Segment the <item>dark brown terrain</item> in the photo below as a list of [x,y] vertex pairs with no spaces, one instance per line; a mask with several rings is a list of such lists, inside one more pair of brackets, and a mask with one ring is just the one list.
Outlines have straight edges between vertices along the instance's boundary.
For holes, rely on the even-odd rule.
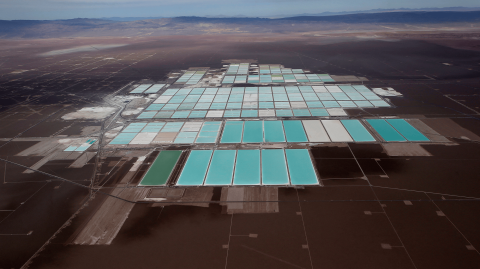
[[[239,26],[229,22],[177,22],[173,25],[170,19],[128,23],[122,31],[112,31],[113,23],[97,21],[93,28],[62,32],[55,28],[36,34],[38,25],[28,29],[21,36],[4,33],[5,39],[0,40],[0,157],[0,173],[4,179],[0,187],[0,268],[338,268],[397,268],[401,269],[480,268],[480,102],[480,22],[416,23],[392,23],[298,22],[287,31],[282,25]],[[135,81],[165,81],[170,73],[194,67],[221,68],[226,59],[254,59],[259,63],[276,64],[340,76],[349,75],[368,78],[364,83],[368,87],[392,87],[404,96],[390,98],[391,108],[347,109],[350,118],[387,116],[420,119],[449,141],[419,145],[422,155],[410,148],[399,149],[378,144],[340,143],[336,145],[319,144],[309,147],[323,186],[295,188],[272,188],[275,200],[245,201],[241,203],[261,203],[254,210],[266,210],[262,213],[243,212],[229,214],[233,204],[225,200],[230,188],[213,187],[209,189],[193,188],[188,199],[169,200],[166,204],[141,202],[132,205],[128,217],[108,244],[78,244],[78,235],[98,213],[107,214],[111,196],[126,186],[123,181],[137,159],[150,151],[143,149],[103,151],[101,147],[89,150],[95,154],[78,168],[70,167],[75,160],[67,157],[49,160],[34,173],[25,173],[26,167],[32,167],[46,156],[46,152],[24,153],[33,146],[51,141],[95,136],[99,140],[107,131],[132,118],[118,113],[128,105],[114,98],[125,94],[124,87]],[[116,108],[115,114],[102,120],[79,119],[67,121],[61,116],[87,106]],[[151,155],[128,182],[137,183],[155,156]],[[262,197],[255,186],[245,190],[255,197]],[[125,197],[133,197],[139,193],[127,193]]]

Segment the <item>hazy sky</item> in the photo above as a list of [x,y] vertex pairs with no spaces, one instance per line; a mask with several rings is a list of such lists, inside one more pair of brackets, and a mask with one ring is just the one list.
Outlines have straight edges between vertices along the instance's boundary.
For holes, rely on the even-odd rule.
[[472,7],[480,7],[479,0],[405,0],[401,1],[395,0],[370,0],[366,1],[352,0],[141,0],[137,1],[127,0],[0,0],[0,19],[4,20],[23,19],[60,19],[114,17],[158,17],[222,15],[233,16],[239,15],[265,17],[281,15],[291,15],[305,13],[313,13],[350,11],[376,9],[409,8],[429,8],[434,7],[438,8],[455,6]]

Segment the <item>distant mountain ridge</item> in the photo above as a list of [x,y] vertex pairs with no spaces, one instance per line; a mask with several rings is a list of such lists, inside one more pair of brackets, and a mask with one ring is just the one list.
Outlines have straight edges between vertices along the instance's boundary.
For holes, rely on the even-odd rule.
[[[353,11],[331,12],[312,13],[290,14],[280,14],[272,16],[262,17],[260,18],[278,18],[278,19],[291,17],[310,16],[323,16],[344,15],[364,13],[372,13],[395,12],[407,12],[430,11],[480,11],[480,6],[478,7],[455,7],[433,8],[426,8],[412,9],[408,8],[388,9],[381,9],[359,10]],[[158,16],[156,17],[107,17],[99,18],[97,19],[116,21],[126,21],[147,20],[154,19],[171,18],[173,17]],[[233,16],[219,15],[206,15],[204,16],[199,16],[197,17],[214,18],[253,18],[248,16],[242,15]]]
[[374,22],[376,23],[380,22],[385,23],[434,23],[457,22],[465,22],[480,21],[480,11],[466,11],[462,12],[440,11],[434,11],[432,12],[425,11],[421,12],[399,12],[377,13],[364,13],[343,15],[327,16],[302,16],[279,19],[277,20],[304,21],[317,21],[334,22],[357,23],[370,23]]
[[366,13],[326,16],[302,16],[272,19],[266,18],[218,18],[196,17],[183,17],[128,21],[119,21],[96,19],[78,19],[49,21],[31,20],[16,20],[10,21],[0,20],[0,38],[43,38],[89,36],[140,36],[144,34],[155,35],[183,35],[217,33],[279,33],[317,31],[325,29],[326,25],[335,25],[340,31],[345,24],[350,24],[354,29],[365,28],[370,25],[370,30],[381,24],[395,24],[399,25],[410,24],[480,23],[480,11],[423,11],[421,12],[398,12]]
[[121,21],[125,22],[132,21],[145,20],[158,19],[167,18],[165,17],[102,17],[104,18],[99,18],[97,19],[112,21]]
[[480,7],[446,7],[444,8],[426,8],[412,9],[408,8],[388,9],[381,9],[361,10],[353,11],[333,12],[311,13],[296,14],[286,15],[280,15],[274,17],[276,18],[296,17],[305,16],[323,16],[344,15],[366,13],[401,12],[406,12],[439,11],[480,11]]
[[452,11],[439,11],[429,12],[426,11],[422,12],[400,12],[378,13],[365,13],[341,15],[323,16],[299,16],[273,19],[261,18],[217,18],[195,17],[177,17],[173,19],[184,22],[208,22],[212,23],[217,22],[229,23],[266,22],[297,21],[320,22],[334,22],[357,23],[406,23],[432,23],[455,22],[463,22],[480,21],[480,11],[450,12]]

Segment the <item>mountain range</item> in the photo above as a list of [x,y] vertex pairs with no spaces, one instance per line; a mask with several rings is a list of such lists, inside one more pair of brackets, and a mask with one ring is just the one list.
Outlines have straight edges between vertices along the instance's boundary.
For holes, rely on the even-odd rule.
[[112,36],[175,35],[190,34],[271,33],[286,33],[293,32],[297,33],[315,31],[351,29],[351,31],[360,30],[366,30],[387,29],[386,25],[394,26],[399,29],[409,29],[410,25],[421,25],[432,28],[445,26],[472,27],[480,22],[480,11],[410,11],[408,12],[394,12],[364,13],[324,16],[301,16],[281,18],[253,18],[231,17],[222,18],[200,17],[182,17],[124,21],[101,19],[42,20],[0,20],[0,38],[40,38]]

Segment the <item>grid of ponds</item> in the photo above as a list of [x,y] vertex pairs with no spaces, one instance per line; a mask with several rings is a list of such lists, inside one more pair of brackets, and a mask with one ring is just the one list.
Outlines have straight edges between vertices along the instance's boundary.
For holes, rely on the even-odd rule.
[[192,150],[178,179],[176,185],[181,186],[219,186],[242,185],[318,185],[319,183],[310,155],[307,149],[253,149],[251,150]]
[[131,91],[130,90],[130,94],[138,94],[142,93],[148,89],[148,88],[152,86],[152,84],[141,84],[139,85]]
[[282,68],[281,69],[280,65],[268,65],[260,64],[259,67],[259,73],[262,74],[302,74],[306,72],[302,69]]
[[[367,143],[376,142],[429,142],[427,137],[403,119],[347,119],[346,108],[364,108],[387,107],[391,105],[364,85],[346,85],[322,84],[322,82],[336,82],[329,74],[312,74],[302,69],[284,68],[280,65],[252,65],[248,63],[229,64],[222,80],[223,84],[248,83],[318,83],[314,86],[281,86],[202,88],[171,88],[166,90],[139,115],[136,119],[150,119],[149,122],[132,122],[109,143],[120,146],[131,145],[168,144],[190,145],[199,144],[216,144],[202,146],[203,150],[191,150],[176,183],[179,186],[203,186],[316,185],[320,184],[308,149],[259,149],[263,143],[310,143],[351,142]],[[183,152],[178,150],[161,151],[141,181],[140,186],[166,186]],[[174,83],[196,85],[207,72],[188,70]],[[159,93],[167,84],[141,84],[129,93]],[[97,140],[90,139],[81,145],[71,145],[64,151],[84,151]],[[314,119],[291,120],[271,119],[267,117],[318,117]],[[236,149],[238,144],[252,144],[249,149]],[[216,118],[229,118],[225,121],[211,121]],[[170,119],[165,121],[151,121],[151,119]],[[332,116],[341,116],[345,118],[327,118]],[[221,149],[216,149],[215,145],[221,145]]]
[[220,143],[283,143],[287,142],[292,143],[315,142],[374,142],[376,140],[359,120],[290,120],[286,121],[226,121]]
[[330,109],[282,109],[274,110],[276,109],[264,110],[192,110],[164,111],[150,111],[142,112],[136,119],[165,119],[170,118],[175,119],[198,118],[241,118],[264,117],[290,117],[297,116],[295,117],[306,116],[348,116],[343,109],[334,108]]
[[[228,115],[243,114],[243,110],[256,109],[276,110],[274,116],[292,116],[297,115],[314,116],[325,111],[312,111],[312,109],[325,108],[357,108],[390,107],[388,103],[363,85],[354,85],[350,86],[342,85],[332,85],[330,86],[311,86],[247,87],[217,88],[188,88],[168,89],[149,106],[144,113],[140,114],[139,118],[174,118],[205,117],[208,110],[226,110],[224,117]],[[278,109],[285,109],[290,111],[278,112]],[[251,114],[260,113],[252,111],[245,114]],[[220,113],[212,113],[213,116]]]
[[111,141],[111,145],[158,144],[184,144],[207,143],[216,143],[223,125],[223,130],[219,143],[224,144],[255,143],[295,143],[316,142],[320,143],[331,142],[374,142],[378,141],[375,137],[381,137],[384,141],[391,142],[411,141],[416,142],[429,142],[428,138],[403,119],[371,119],[365,120],[345,119],[343,120],[296,120],[244,121],[232,120],[223,122],[219,121],[193,122],[147,122],[132,123]]
[[89,139],[82,143],[76,143],[71,145],[67,147],[64,151],[69,152],[74,152],[72,151],[78,152],[82,152],[86,150],[92,146],[97,140],[95,139]]
[[260,73],[259,75],[252,74],[248,75],[227,75],[223,78],[222,83],[224,84],[247,83],[285,83],[294,82],[292,83],[301,82],[332,82],[336,81],[327,74],[264,74]]
[[162,89],[166,84],[142,84],[138,86],[133,90],[129,92],[132,94],[142,94],[140,93],[148,94],[152,94],[156,93]]
[[112,145],[141,144],[181,144],[204,143],[216,143],[222,122],[216,121],[210,121],[206,122],[154,122],[148,123],[144,122],[132,123],[128,126],[109,143]]
[[207,71],[186,71],[175,83],[194,84],[196,84],[200,81]]
[[249,63],[241,63],[237,64],[230,64],[228,67],[226,74],[229,75],[247,75],[249,71]]
[[145,91],[142,93],[148,94],[152,94],[156,93],[162,89],[166,84],[155,84],[153,85]]

